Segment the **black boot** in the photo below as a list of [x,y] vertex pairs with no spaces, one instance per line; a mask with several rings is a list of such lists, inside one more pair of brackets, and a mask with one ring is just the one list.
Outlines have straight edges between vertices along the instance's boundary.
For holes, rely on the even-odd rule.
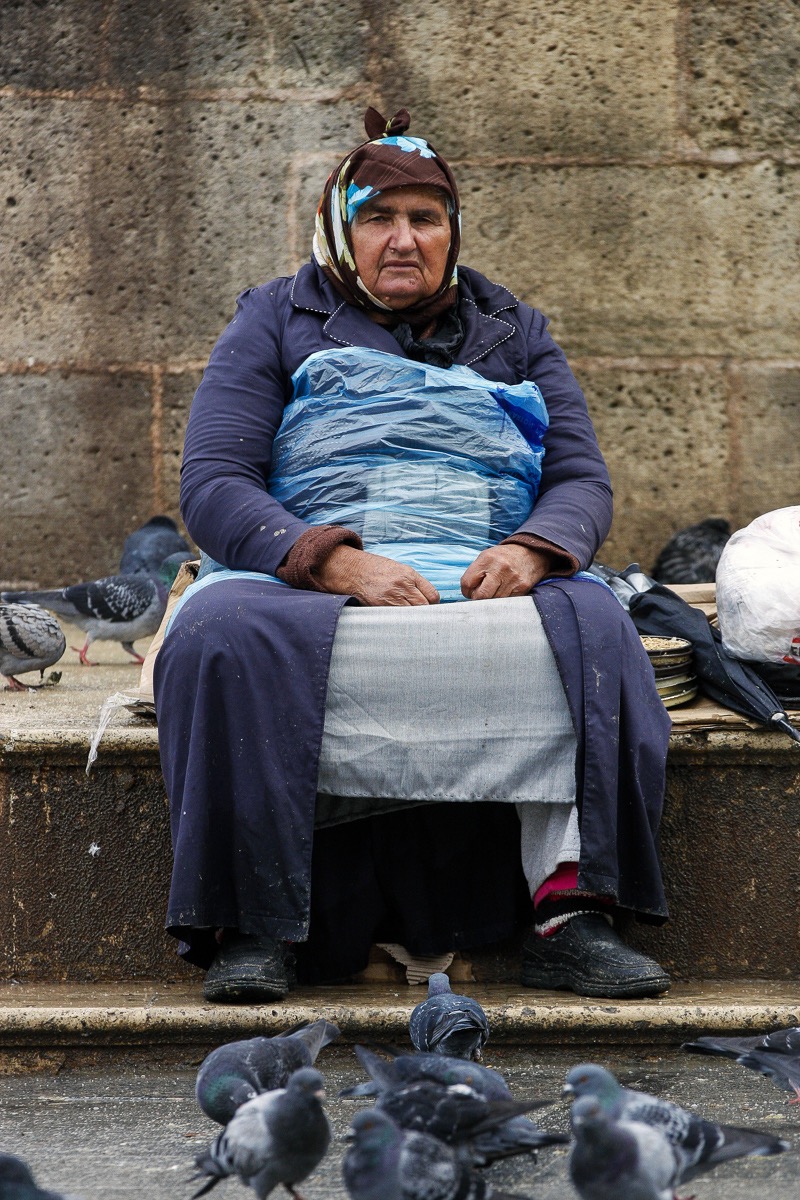
[[585,913],[571,918],[561,930],[545,938],[531,933],[523,946],[522,981],[524,986],[546,989],[570,989],[578,994],[594,997],[627,998],[654,996],[666,991],[670,985],[669,976],[655,961],[628,947],[614,930],[604,916],[596,913]]
[[203,988],[204,999],[213,1003],[257,1004],[281,999],[287,994],[289,987],[286,943],[269,938],[244,935],[234,931],[225,935],[221,946],[206,975]]

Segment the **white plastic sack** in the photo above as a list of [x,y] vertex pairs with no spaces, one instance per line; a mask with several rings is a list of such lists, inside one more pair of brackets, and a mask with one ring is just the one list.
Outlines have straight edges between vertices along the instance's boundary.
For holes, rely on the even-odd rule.
[[735,657],[754,661],[800,664],[800,504],[763,514],[746,527],[734,533],[723,550],[716,574],[716,596],[719,625],[724,648]]

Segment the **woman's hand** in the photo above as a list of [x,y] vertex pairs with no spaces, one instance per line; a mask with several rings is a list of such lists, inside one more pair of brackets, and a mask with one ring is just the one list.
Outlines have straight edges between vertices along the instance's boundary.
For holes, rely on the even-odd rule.
[[552,558],[547,552],[512,543],[508,543],[488,548],[480,553],[461,578],[461,593],[468,599],[474,600],[525,595],[530,593],[535,585],[552,571]]
[[352,594],[365,606],[401,606],[435,604],[439,602],[439,594],[430,582],[410,567],[392,559],[340,544],[328,554],[313,574],[324,591],[335,594]]

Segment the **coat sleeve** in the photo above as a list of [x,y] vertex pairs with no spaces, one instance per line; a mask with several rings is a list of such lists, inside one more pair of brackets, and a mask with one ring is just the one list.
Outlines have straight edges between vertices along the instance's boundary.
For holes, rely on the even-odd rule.
[[190,409],[181,472],[181,512],[190,535],[203,550],[229,568],[256,570],[273,574],[296,540],[310,527],[290,513],[267,493],[273,440],[282,418],[288,384],[280,350],[282,318],[280,281],[245,292],[238,299],[236,313],[214,348]]
[[584,396],[561,350],[547,331],[547,319],[535,309],[528,337],[528,377],[538,385],[546,402],[550,423],[544,439],[545,452],[541,482],[536,503],[530,515],[516,532],[531,534],[555,545],[574,557],[583,569],[588,567],[609,531],[612,517],[612,491],[608,472],[597,441]]

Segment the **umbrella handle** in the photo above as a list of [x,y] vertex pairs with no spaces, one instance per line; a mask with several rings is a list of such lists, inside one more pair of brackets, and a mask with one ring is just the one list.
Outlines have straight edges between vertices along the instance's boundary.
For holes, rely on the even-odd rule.
[[800,743],[800,731],[790,723],[785,713],[779,712],[774,714],[770,719],[771,723],[776,725],[790,736],[795,742]]

